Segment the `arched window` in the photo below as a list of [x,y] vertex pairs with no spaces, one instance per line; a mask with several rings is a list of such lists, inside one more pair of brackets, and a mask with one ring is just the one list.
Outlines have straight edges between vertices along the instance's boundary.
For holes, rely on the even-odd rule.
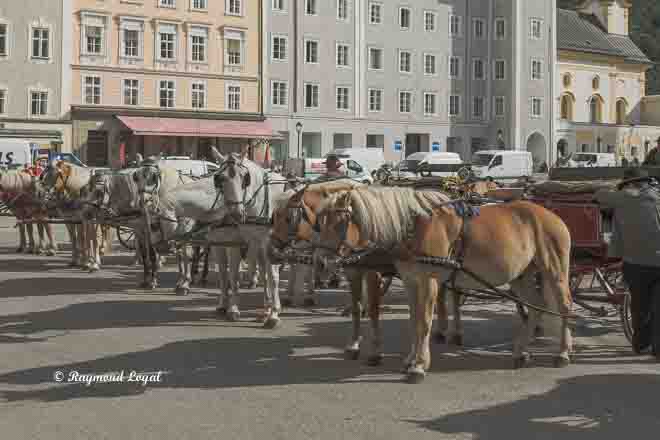
[[570,87],[572,83],[572,77],[570,73],[566,73],[563,77],[563,83],[564,87]]
[[617,100],[616,107],[616,121],[617,125],[624,125],[626,120],[627,112],[627,102],[622,98],[621,98]]
[[593,90],[598,90],[600,86],[600,80],[599,76],[594,76],[592,80],[592,86]]
[[574,101],[573,97],[569,94],[564,94],[561,98],[560,107],[560,111],[561,119],[570,121],[573,120],[573,111]]
[[595,95],[590,98],[589,105],[589,109],[590,117],[589,121],[592,123],[602,123],[602,111],[603,105],[602,100],[599,96]]

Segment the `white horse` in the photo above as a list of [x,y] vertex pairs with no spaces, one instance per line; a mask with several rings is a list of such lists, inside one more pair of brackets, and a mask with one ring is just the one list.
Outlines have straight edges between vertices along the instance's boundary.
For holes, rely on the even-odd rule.
[[[17,252],[27,251],[31,253],[46,253],[51,256],[56,255],[57,245],[54,239],[51,225],[37,222],[38,237],[39,242],[35,242],[33,220],[45,220],[47,213],[41,202],[37,189],[36,178],[21,170],[11,170],[6,172],[0,171],[0,198],[10,211],[17,218],[20,237],[20,243]],[[45,244],[44,232],[47,236],[49,243]]]
[[[264,169],[255,163],[236,154],[230,154],[215,175],[215,187],[223,193],[226,212],[225,226],[213,229],[208,235],[211,242],[221,242],[248,243],[256,252],[257,260],[265,276],[265,303],[264,328],[273,328],[279,325],[281,308],[279,293],[279,266],[271,263],[268,250],[270,227],[276,201],[284,191],[286,182],[283,176]],[[221,295],[218,311],[225,311],[229,320],[240,320],[237,283],[233,284],[230,295]],[[231,279],[238,279],[238,261],[230,260]]]

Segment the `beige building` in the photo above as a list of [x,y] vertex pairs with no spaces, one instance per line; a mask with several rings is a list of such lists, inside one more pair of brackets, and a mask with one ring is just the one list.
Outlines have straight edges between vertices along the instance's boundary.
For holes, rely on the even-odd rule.
[[69,83],[68,70],[62,59],[67,56],[68,46],[62,43],[67,40],[70,33],[70,25],[66,19],[64,11],[70,1],[21,0],[21,1],[0,1],[0,138],[20,138],[29,140],[43,149],[54,149],[68,152],[71,145],[71,125],[68,119],[69,103],[67,94],[63,92],[63,85]]
[[138,152],[144,155],[163,154],[206,156],[211,145],[217,145],[221,151],[236,151],[247,138],[268,138],[272,132],[262,117],[260,67],[260,0],[74,0],[73,10],[72,73],[72,112],[75,147],[86,162],[95,165],[118,166],[124,157],[129,159]]
[[615,152],[619,161],[625,158],[630,161],[636,158],[641,161],[649,148],[655,146],[655,140],[660,134],[660,113],[653,117],[653,108],[658,99],[645,96],[645,76],[652,63],[629,37],[629,19],[632,2],[627,0],[584,0],[576,11],[558,10],[558,65],[556,71],[556,114],[558,118],[555,133],[555,144],[559,155],[575,152]]

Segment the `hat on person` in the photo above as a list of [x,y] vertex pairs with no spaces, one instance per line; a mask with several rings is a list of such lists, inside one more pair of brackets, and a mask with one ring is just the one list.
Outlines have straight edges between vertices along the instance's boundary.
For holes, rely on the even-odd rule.
[[328,162],[333,161],[340,162],[339,156],[335,154],[328,154],[326,157],[325,163],[327,164]]

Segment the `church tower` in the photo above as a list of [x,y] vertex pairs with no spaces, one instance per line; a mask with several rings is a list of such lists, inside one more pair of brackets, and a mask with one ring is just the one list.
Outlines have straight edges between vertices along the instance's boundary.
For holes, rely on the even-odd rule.
[[609,34],[629,35],[630,31],[630,13],[632,6],[632,0],[585,0],[576,8],[580,12],[593,15],[597,18]]

